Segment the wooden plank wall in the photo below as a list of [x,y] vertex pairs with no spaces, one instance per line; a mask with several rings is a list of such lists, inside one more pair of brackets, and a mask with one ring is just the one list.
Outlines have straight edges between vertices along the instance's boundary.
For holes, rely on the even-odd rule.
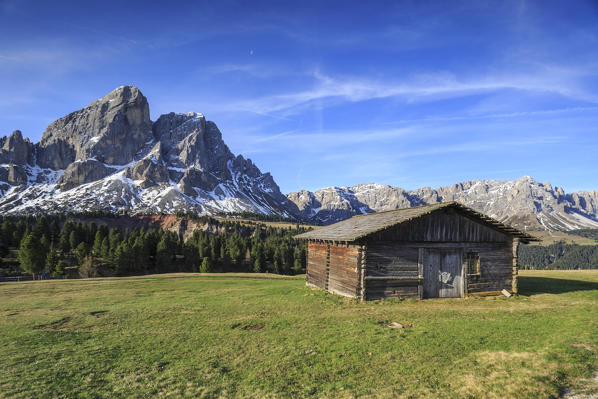
[[418,248],[406,246],[398,246],[394,243],[390,242],[378,242],[368,245],[366,257],[367,266],[367,276],[400,276],[417,278],[418,274]]
[[418,297],[419,295],[417,282],[411,282],[400,280],[366,280],[366,299],[371,300],[396,297],[397,298]]
[[[419,249],[415,247],[403,246],[399,246],[391,242],[373,242],[367,246],[366,257],[366,273],[365,280],[366,282],[365,299],[377,299],[387,297],[415,297],[419,296],[418,289],[418,280],[419,272],[418,267]],[[388,280],[379,279],[384,276],[392,278]]]
[[359,296],[359,270],[358,266],[359,254],[359,246],[353,245],[330,245],[330,262],[328,286],[328,291],[346,296],[355,297]]
[[512,291],[513,273],[513,265],[512,246],[508,243],[502,247],[475,247],[467,249],[472,252],[478,252],[480,256],[480,275],[468,275],[467,295],[499,294],[502,289]]
[[429,215],[390,228],[370,236],[354,245],[336,245],[332,243],[308,242],[307,283],[338,294],[365,299],[374,299],[388,297],[422,297],[421,254],[424,248],[453,248],[462,250],[464,264],[467,252],[477,252],[480,256],[481,275],[466,276],[467,286],[464,295],[498,294],[502,289],[516,291],[517,260],[513,257],[514,243],[511,236],[461,214],[451,208],[440,210]]
[[308,243],[306,275],[307,283],[322,289],[326,289],[327,273],[326,271],[327,267],[328,245],[325,243],[321,243],[310,241]]
[[511,240],[510,236],[461,214],[451,208],[439,210],[431,214],[401,224],[373,235],[368,238],[368,242],[384,241],[417,242],[506,242]]
[[[481,275],[467,276],[468,283],[465,295],[497,294],[503,289],[512,290],[513,278],[513,271],[512,244],[508,242],[504,243],[445,243],[441,245],[437,243],[418,243],[416,247],[405,244],[394,244],[390,242],[375,242],[367,244],[365,281],[366,281],[365,299],[373,299],[387,297],[405,297],[418,296],[419,275],[418,266],[419,257],[418,253],[420,248],[451,248],[463,250],[463,267],[466,268],[465,259],[467,252],[474,252],[479,254]],[[389,280],[380,280],[384,276],[389,277]],[[398,277],[404,280],[393,279]]]

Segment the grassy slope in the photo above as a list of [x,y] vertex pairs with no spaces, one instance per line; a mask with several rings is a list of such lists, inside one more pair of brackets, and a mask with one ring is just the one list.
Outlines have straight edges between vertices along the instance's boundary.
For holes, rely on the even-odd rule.
[[[125,278],[0,284],[0,389],[2,397],[62,397],[223,396],[288,397],[292,396],[345,397],[368,395],[379,397],[554,397],[566,386],[574,385],[584,377],[588,377],[598,365],[598,271],[523,272],[520,282],[522,294],[519,298],[385,301],[361,303],[305,288],[303,278],[250,275],[169,275]],[[412,323],[414,328],[398,330],[378,324],[385,321]]]
[[542,245],[547,246],[556,242],[561,241],[565,241],[566,243],[582,245],[597,245],[598,242],[592,239],[577,235],[572,233],[559,231],[555,231],[551,232],[547,231],[529,231],[529,233],[536,237],[541,239],[541,241],[537,243],[531,243],[534,245]]

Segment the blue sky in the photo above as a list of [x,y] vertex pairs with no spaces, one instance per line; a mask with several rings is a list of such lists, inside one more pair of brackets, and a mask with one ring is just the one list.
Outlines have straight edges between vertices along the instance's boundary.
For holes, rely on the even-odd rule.
[[18,129],[37,142],[48,124],[124,84],[137,85],[148,99],[153,121],[162,113],[197,111],[217,123],[230,149],[252,159],[262,170],[271,172],[283,192],[373,182],[411,189],[424,186],[435,187],[472,179],[513,179],[526,175],[575,191],[598,189],[598,1],[473,1],[271,2],[148,2],[88,2],[0,0],[0,135]]

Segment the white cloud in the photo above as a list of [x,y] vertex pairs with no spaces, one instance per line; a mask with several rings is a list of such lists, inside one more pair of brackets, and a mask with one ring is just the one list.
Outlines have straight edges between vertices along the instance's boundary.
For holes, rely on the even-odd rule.
[[492,93],[508,89],[539,93],[552,93],[571,99],[593,103],[598,103],[598,96],[585,91],[575,75],[569,70],[556,68],[552,69],[546,68],[539,74],[515,74],[511,76],[492,76],[461,79],[449,73],[424,74],[416,75],[404,81],[376,80],[359,77],[334,77],[317,72],[313,73],[314,83],[310,89],[301,91],[272,95],[231,103],[223,107],[233,111],[241,111],[257,113],[280,113],[284,115],[291,115],[313,105],[317,100],[323,107],[344,102],[356,102],[387,98],[400,98],[409,102],[427,101],[448,98],[455,98],[478,93]]

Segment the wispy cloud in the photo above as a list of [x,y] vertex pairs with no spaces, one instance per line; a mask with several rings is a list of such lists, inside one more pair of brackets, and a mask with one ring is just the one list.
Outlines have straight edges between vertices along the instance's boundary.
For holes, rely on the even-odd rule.
[[299,150],[298,149],[316,152],[328,152],[331,148],[346,147],[367,143],[382,143],[385,141],[394,140],[414,133],[413,128],[395,128],[388,129],[364,131],[360,130],[346,131],[308,132],[292,131],[266,136],[257,136],[243,135],[242,138],[241,152],[245,154],[264,152],[277,152],[282,148]]
[[416,75],[404,81],[373,80],[361,77],[333,77],[316,71],[313,75],[315,82],[310,89],[301,91],[265,96],[249,100],[230,103],[226,107],[232,110],[259,113],[279,113],[291,115],[313,105],[317,100],[319,105],[329,106],[341,102],[356,102],[387,98],[400,98],[408,102],[427,101],[448,98],[455,98],[478,93],[490,93],[508,89],[540,93],[551,93],[569,98],[598,104],[598,96],[583,90],[577,82],[570,78],[570,73],[554,73],[535,76],[523,74],[518,75],[460,79],[449,73],[424,74]]
[[398,120],[385,122],[385,124],[391,125],[410,123],[433,122],[462,121],[493,119],[498,119],[517,118],[528,117],[555,116],[567,114],[582,113],[593,113],[598,111],[598,106],[590,106],[588,107],[570,107],[531,111],[510,112],[481,114],[482,113],[474,113],[474,114],[466,112],[460,115],[444,116],[430,116],[421,118],[401,119]]

